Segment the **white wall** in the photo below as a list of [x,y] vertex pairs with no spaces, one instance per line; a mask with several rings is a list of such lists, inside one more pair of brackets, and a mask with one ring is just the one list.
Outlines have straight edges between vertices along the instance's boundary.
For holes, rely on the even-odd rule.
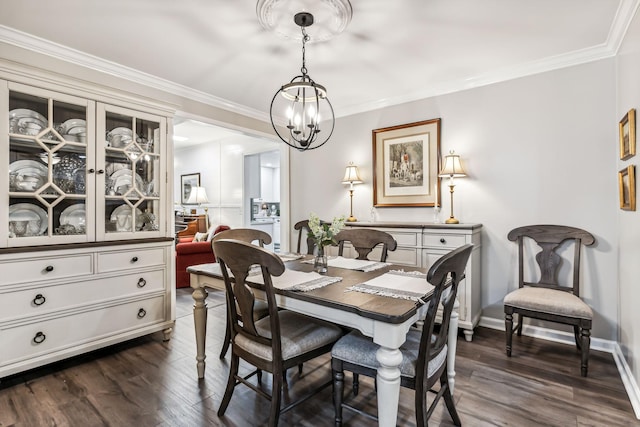
[[[371,220],[372,194],[372,151],[371,130],[379,128],[435,118],[442,118],[441,147],[443,154],[454,148],[462,157],[469,178],[457,180],[454,203],[455,215],[464,223],[483,223],[482,298],[484,315],[503,319],[501,300],[507,292],[516,288],[516,246],[505,238],[509,230],[522,224],[551,223],[576,226],[591,231],[598,243],[584,252],[582,293],[595,312],[593,336],[615,340],[618,316],[616,284],[617,272],[617,192],[615,114],[614,60],[610,59],[433,98],[339,119],[332,140],[320,149],[305,153],[291,152],[291,224],[314,212],[326,219],[349,212],[348,190],[340,182],[349,160],[358,165],[365,184],[356,186],[354,194],[354,215],[361,220]],[[383,221],[433,221],[432,208],[376,208],[375,219]],[[448,197],[443,197],[443,215],[449,211]]]
[[[636,383],[640,385],[640,326],[640,311],[637,306],[640,301],[640,287],[637,283],[640,279],[640,213],[618,210],[617,214],[619,241],[619,343]],[[636,109],[636,118],[640,112],[640,16],[638,11],[628,31],[616,60],[617,84],[616,90],[617,96],[616,121],[611,123],[611,127],[615,127],[618,121],[632,108]],[[617,162],[617,170],[621,170],[629,165],[636,165],[636,181],[640,172],[638,167],[640,158],[638,154],[630,159]],[[640,149],[640,145],[636,145],[636,150]]]

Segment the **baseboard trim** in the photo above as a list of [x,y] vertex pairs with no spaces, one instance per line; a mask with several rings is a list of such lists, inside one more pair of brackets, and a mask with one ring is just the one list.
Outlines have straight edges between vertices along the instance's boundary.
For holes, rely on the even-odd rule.
[[[640,388],[635,380],[623,354],[618,342],[596,338],[591,338],[591,349],[607,352],[612,354],[622,381],[635,414],[636,418],[640,420]],[[573,333],[553,330],[536,326],[524,325],[522,333],[528,336],[571,345],[575,344]],[[478,325],[484,327],[497,330],[505,331],[505,326],[504,319],[498,319],[482,316]]]

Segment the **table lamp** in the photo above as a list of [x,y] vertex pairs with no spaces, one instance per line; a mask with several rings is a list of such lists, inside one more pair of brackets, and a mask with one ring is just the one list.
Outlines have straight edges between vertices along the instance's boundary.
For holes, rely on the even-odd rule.
[[345,170],[345,174],[342,181],[342,184],[349,184],[350,186],[349,190],[350,198],[350,216],[345,220],[348,222],[354,222],[358,220],[353,216],[353,185],[364,183],[359,176],[358,168],[351,161]]
[[[209,203],[205,188],[200,186],[195,186],[197,187],[192,187],[190,195],[188,201],[187,199],[187,204],[196,204],[199,206],[206,203]],[[205,224],[208,231],[208,207],[204,206],[205,214]]]
[[439,174],[440,177],[449,177],[450,199],[450,217],[444,222],[448,224],[457,224],[460,222],[453,216],[453,196],[455,184],[454,183],[454,177],[465,177],[466,174],[461,164],[459,155],[454,154],[454,150],[451,150],[448,155],[444,156],[444,164],[442,169]]

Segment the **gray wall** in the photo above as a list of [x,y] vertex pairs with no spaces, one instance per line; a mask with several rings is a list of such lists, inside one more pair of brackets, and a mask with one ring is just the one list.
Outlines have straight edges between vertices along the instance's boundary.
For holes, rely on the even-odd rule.
[[[637,306],[640,299],[640,287],[638,283],[640,276],[640,215],[637,211],[633,212],[618,210],[616,219],[619,225],[619,338],[619,344],[635,379],[636,385],[640,383],[640,326],[640,311]],[[616,90],[617,97],[616,114],[616,120],[620,120],[631,108],[636,109],[636,118],[640,112],[640,16],[637,12],[632,22],[616,60],[617,85]],[[624,161],[618,160],[616,170],[620,170],[630,165],[636,165],[636,181],[640,172],[638,168],[640,156],[636,156]],[[637,151],[640,145],[636,146]]]
[[[441,144],[443,154],[454,148],[461,157],[469,177],[457,180],[454,204],[456,217],[463,222],[483,224],[482,301],[485,316],[503,319],[501,302],[507,292],[516,288],[516,246],[505,238],[509,230],[523,224],[544,223],[571,225],[586,229],[595,235],[598,244],[585,250],[582,293],[595,312],[593,336],[609,340],[617,339],[618,304],[617,293],[617,213],[615,61],[609,59],[392,107],[339,119],[332,140],[322,148],[309,153],[291,153],[291,218],[292,224],[314,212],[324,219],[349,212],[348,190],[340,182],[349,160],[358,165],[365,183],[354,188],[354,215],[361,220],[370,220],[372,203],[372,152],[371,131],[378,128],[435,118],[442,118]],[[432,221],[432,208],[376,208],[376,220]],[[449,211],[448,197],[443,197],[443,215]]]

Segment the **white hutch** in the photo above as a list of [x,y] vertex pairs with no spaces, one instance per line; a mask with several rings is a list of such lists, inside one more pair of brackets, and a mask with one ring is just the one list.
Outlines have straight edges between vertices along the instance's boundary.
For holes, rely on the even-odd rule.
[[15,373],[153,332],[163,331],[168,340],[175,320],[175,300],[171,188],[172,150],[168,138],[173,111],[168,107],[122,93],[56,76],[35,78],[0,64],[0,163],[0,329],[0,378]]

